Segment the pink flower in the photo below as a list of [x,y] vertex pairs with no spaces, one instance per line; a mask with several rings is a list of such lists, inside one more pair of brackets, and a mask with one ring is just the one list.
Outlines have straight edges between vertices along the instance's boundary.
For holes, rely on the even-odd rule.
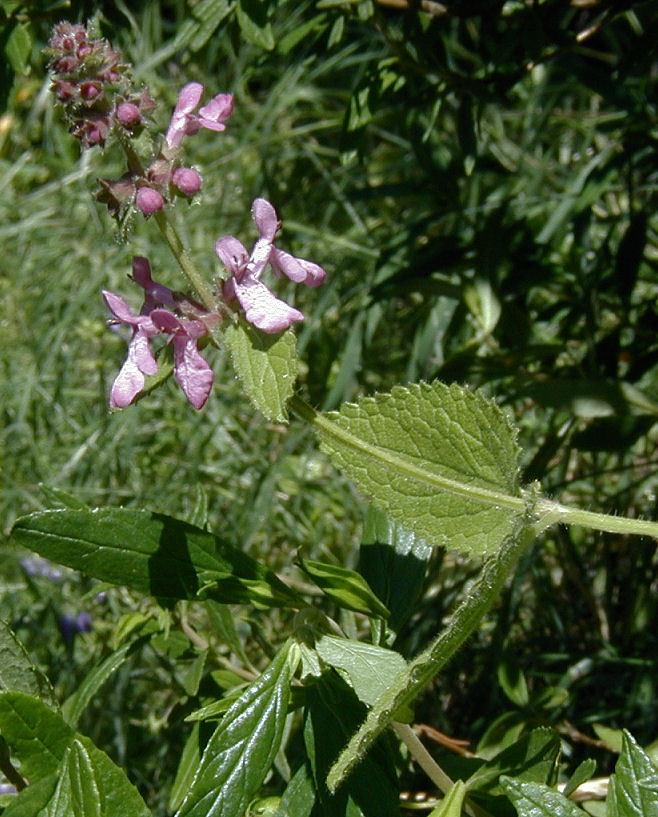
[[123,408],[131,404],[144,388],[146,375],[157,374],[158,365],[150,347],[150,339],[158,335],[167,335],[173,346],[174,356],[174,376],[191,404],[198,410],[204,405],[212,388],[214,377],[213,371],[199,353],[197,343],[208,331],[208,325],[201,319],[179,317],[170,309],[179,309],[184,306],[203,314],[194,303],[177,298],[173,291],[153,280],[148,259],[136,256],[133,260],[133,280],[145,290],[145,301],[139,315],[134,315],[121,297],[110,292],[102,291],[105,302],[118,323],[129,325],[132,329],[132,336],[129,342],[127,357],[112,386],[109,405],[114,408]]
[[260,279],[265,268],[269,262],[277,276],[285,275],[296,283],[304,283],[310,286],[319,286],[327,276],[323,268],[312,262],[295,257],[275,247],[274,240],[281,225],[274,207],[265,199],[257,198],[252,205],[252,214],[260,235],[250,255],[240,241],[232,236],[224,236],[215,243],[216,254],[231,273],[230,278],[223,284],[223,296],[228,303],[236,299],[244,310],[247,320],[266,333],[275,333],[285,330],[294,323],[305,319],[303,314],[276,297]]
[[189,197],[192,197],[198,193],[202,185],[202,180],[200,174],[195,170],[191,168],[179,167],[174,172],[172,178],[172,183],[180,192]]
[[165,139],[167,145],[170,150],[177,150],[181,146],[184,136],[196,134],[201,128],[217,131],[223,131],[227,127],[224,123],[231,115],[233,111],[234,100],[232,94],[220,94],[214,97],[207,105],[200,108],[198,116],[193,113],[200,101],[203,93],[203,84],[192,82],[184,86],[180,92],[178,99]]

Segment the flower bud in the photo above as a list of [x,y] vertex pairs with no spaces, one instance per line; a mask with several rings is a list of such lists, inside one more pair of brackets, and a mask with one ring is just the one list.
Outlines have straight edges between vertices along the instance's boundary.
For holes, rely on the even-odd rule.
[[196,170],[189,168],[181,167],[176,170],[173,175],[172,180],[173,185],[182,193],[186,196],[192,197],[198,193],[202,185],[202,179],[200,175]]
[[116,117],[120,124],[126,128],[130,128],[140,122],[141,118],[141,114],[137,105],[129,102],[123,102],[116,108]]
[[159,192],[149,187],[142,187],[138,189],[135,200],[137,208],[146,216],[150,216],[156,212],[162,210],[164,206],[164,198]]

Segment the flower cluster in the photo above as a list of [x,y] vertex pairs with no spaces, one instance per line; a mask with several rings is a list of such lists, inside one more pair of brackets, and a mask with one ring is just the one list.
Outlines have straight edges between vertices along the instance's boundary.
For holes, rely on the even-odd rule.
[[133,280],[145,290],[145,299],[139,315],[134,315],[124,300],[119,296],[103,290],[103,296],[116,324],[124,324],[130,327],[132,333],[126,359],[112,386],[110,401],[111,407],[123,408],[132,403],[145,387],[145,375],[155,375],[158,370],[158,363],[150,347],[150,340],[163,334],[173,346],[174,376],[191,404],[198,410],[204,405],[210,393],[214,378],[212,370],[199,352],[197,343],[220,319],[219,314],[206,312],[200,304],[188,299],[153,280],[147,258],[135,257],[133,261]]
[[144,122],[144,117],[156,106],[146,91],[135,93],[128,75],[128,66],[121,62],[121,54],[113,49],[105,39],[93,38],[85,26],[63,22],[54,28],[47,50],[50,57],[49,68],[53,74],[53,86],[57,99],[63,106],[73,135],[79,140],[84,148],[104,145],[111,130],[116,123],[132,131]]
[[284,275],[294,282],[314,287],[321,285],[327,275],[324,269],[315,263],[294,256],[274,246],[274,240],[281,226],[275,209],[266,199],[258,198],[252,204],[252,214],[260,235],[250,254],[239,240],[232,236],[223,236],[215,244],[216,253],[231,275],[222,288],[223,299],[229,304],[237,300],[244,311],[246,320],[267,333],[277,333],[286,329],[294,323],[305,319],[303,314],[276,297],[260,279],[268,263],[278,278]]
[[[53,75],[53,88],[58,100],[63,106],[73,135],[80,140],[83,147],[104,146],[113,129],[126,144],[143,129],[155,105],[147,91],[133,88],[126,65],[121,62],[121,54],[111,48],[105,39],[91,37],[88,29],[81,25],[64,22],[55,27],[47,49],[50,58],[49,67]],[[233,110],[233,97],[229,94],[220,94],[214,97],[195,114],[204,90],[201,84],[192,82],[181,90],[162,148],[146,167],[142,167],[135,151],[129,148],[129,171],[118,180],[100,180],[101,189],[97,196],[120,221],[133,205],[147,217],[159,211],[177,194],[191,199],[202,188],[202,178],[196,169],[182,166],[179,157],[182,140],[185,135],[197,133],[201,128],[222,131]]]

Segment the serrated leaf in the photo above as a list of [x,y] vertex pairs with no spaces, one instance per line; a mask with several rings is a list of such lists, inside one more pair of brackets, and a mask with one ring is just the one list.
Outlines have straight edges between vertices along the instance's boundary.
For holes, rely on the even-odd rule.
[[615,767],[615,772],[610,778],[608,802],[608,817],[658,817],[658,770],[653,764],[648,756],[638,745],[630,734],[624,729],[622,751]]
[[6,623],[0,620],[0,690],[21,692],[41,699],[53,709],[58,709],[58,704],[49,681],[46,677],[31,661],[23,646]]
[[299,659],[299,652],[293,643],[281,649],[268,668],[227,711],[205,749],[199,769],[188,794],[177,813],[178,817],[233,817],[243,814],[263,782],[278,751],[283,735],[291,681]]
[[38,699],[20,692],[0,692],[0,732],[10,748],[12,757],[19,760],[22,774],[31,781],[36,781],[57,771],[76,732],[59,715]]
[[175,599],[191,599],[203,595],[226,603],[256,603],[269,606],[282,606],[299,603],[298,597],[269,570],[241,551],[225,543],[210,533],[165,515],[123,508],[106,508],[87,511],[58,510],[35,513],[19,519],[11,533],[18,542],[52,560],[84,572],[88,575],[114,584],[123,585],[152,596]]
[[442,801],[427,817],[461,817],[464,797],[466,793],[466,788],[463,781],[459,780],[454,783]]
[[223,337],[234,367],[247,395],[258,410],[269,420],[279,422],[287,422],[287,402],[293,394],[298,374],[298,361],[295,333],[290,329],[278,335],[268,335],[252,328],[243,321],[228,325],[224,332]]
[[321,415],[315,424],[323,450],[382,508],[396,521],[434,544],[480,556],[494,554],[513,531],[515,522],[522,516],[524,505],[518,480],[519,452],[515,440],[516,434],[501,409],[480,392],[474,392],[454,384],[450,385],[434,382],[394,388],[391,393],[364,398],[355,404],[344,404],[339,411],[328,414],[329,424]]
[[407,663],[400,653],[372,644],[327,635],[320,638],[316,644],[316,650],[323,661],[341,672],[362,702],[368,705],[373,705],[390,685],[391,679],[397,676],[406,669]]
[[383,511],[370,506],[366,514],[359,554],[359,572],[368,583],[377,596],[391,612],[387,624],[396,633],[412,613],[424,581],[428,561],[433,549],[422,539],[395,522],[390,521]]
[[499,779],[501,785],[508,795],[517,811],[518,817],[583,817],[583,811],[561,794],[547,786],[531,782],[526,782],[503,776]]
[[389,618],[389,611],[375,595],[363,577],[350,569],[302,558],[299,563],[306,574],[322,589],[324,593],[341,607],[385,619]]
[[56,788],[51,799],[45,809],[39,813],[39,817],[120,817],[150,817],[150,812],[136,789],[129,781],[124,772],[111,761],[108,756],[96,747],[88,738],[76,736],[66,752]]

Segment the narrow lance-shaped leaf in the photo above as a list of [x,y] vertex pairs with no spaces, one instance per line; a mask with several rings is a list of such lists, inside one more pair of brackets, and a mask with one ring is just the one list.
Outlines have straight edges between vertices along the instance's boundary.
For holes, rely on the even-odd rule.
[[7,624],[0,620],[0,690],[17,691],[41,698],[47,704],[56,709],[58,705],[49,681],[46,677],[31,661],[22,645]]
[[458,386],[434,382],[394,388],[391,393],[365,398],[354,404],[347,404],[326,416],[314,415],[313,419],[323,450],[382,508],[395,520],[434,544],[480,556],[493,554],[513,531],[515,522],[524,512],[524,502],[518,480],[519,451],[515,441],[516,433],[499,407],[481,393]]
[[158,597],[177,599],[190,599],[206,596],[226,603],[258,603],[269,607],[299,604],[298,596],[266,568],[238,549],[223,542],[212,534],[181,521],[159,514],[123,508],[109,508],[90,511],[57,510],[35,513],[18,520],[11,533],[18,542],[52,560],[84,572],[93,577]]
[[341,607],[385,619],[389,618],[389,612],[385,605],[378,599],[361,575],[347,568],[302,558],[300,565],[304,571],[323,591],[327,595]]
[[268,668],[227,711],[205,749],[200,766],[189,793],[177,813],[177,817],[234,817],[242,815],[262,784],[278,751],[283,735],[291,681],[299,660],[299,651],[294,643],[288,643],[279,652]]

